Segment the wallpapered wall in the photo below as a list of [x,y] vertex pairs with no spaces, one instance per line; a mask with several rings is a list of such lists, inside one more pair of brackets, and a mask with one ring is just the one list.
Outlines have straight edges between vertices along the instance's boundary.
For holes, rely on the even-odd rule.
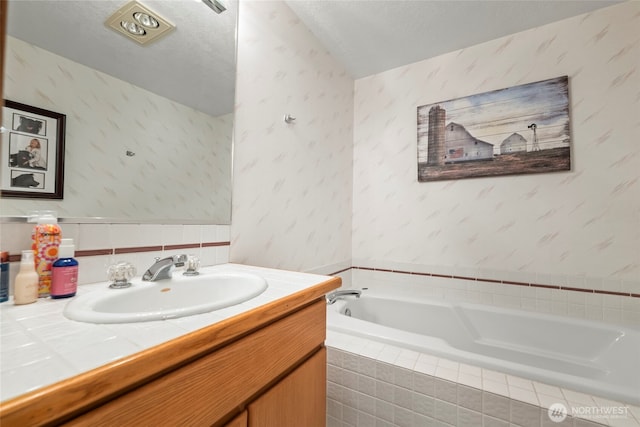
[[[32,201],[3,198],[3,215],[24,215],[27,211],[39,208],[53,209],[61,216],[81,217],[96,216],[145,220],[180,219],[222,223],[229,223],[231,188],[230,179],[233,114],[212,117],[12,37],[7,37],[4,98],[67,115],[64,201]],[[125,155],[127,150],[137,153],[133,158]]]
[[[450,271],[471,274],[477,269],[493,270],[498,275],[511,272],[510,279],[535,280],[536,275],[560,281],[584,277],[624,279],[640,284],[640,147],[638,140],[640,101],[640,44],[637,30],[640,26],[640,2],[627,2],[593,12],[357,80],[355,84],[354,129],[353,264],[411,264],[439,266]],[[418,106],[568,74],[572,138],[572,172],[417,183],[416,146],[416,110]]]
[[[240,3],[238,35],[238,67],[236,101],[231,261],[296,270],[310,270],[323,266],[348,263],[350,257],[352,173],[353,80],[283,2],[261,2],[248,1]],[[294,124],[284,124],[283,117],[287,113],[297,118]]]

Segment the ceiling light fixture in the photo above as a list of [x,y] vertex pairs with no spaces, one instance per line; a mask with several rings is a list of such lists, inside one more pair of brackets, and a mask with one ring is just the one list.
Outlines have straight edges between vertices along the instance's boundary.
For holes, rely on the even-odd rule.
[[140,44],[145,45],[165,35],[174,29],[174,25],[159,15],[137,1],[133,0],[122,7],[109,17],[105,23],[110,28],[121,34],[126,36]]
[[133,18],[140,24],[145,27],[150,28],[158,28],[159,24],[157,20],[152,16],[148,14],[141,12],[136,12],[133,14]]
[[219,14],[225,11],[226,9],[219,1],[215,0],[202,0],[203,4],[204,3],[218,14]]
[[146,31],[141,27],[135,23],[134,22],[126,21],[121,21],[120,25],[124,30],[133,35],[137,36],[141,36],[146,34]]

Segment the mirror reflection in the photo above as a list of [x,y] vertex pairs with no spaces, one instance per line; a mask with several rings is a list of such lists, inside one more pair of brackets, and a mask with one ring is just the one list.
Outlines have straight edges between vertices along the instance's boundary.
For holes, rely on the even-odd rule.
[[4,86],[4,99],[66,115],[64,200],[2,198],[2,216],[22,216],[34,209],[53,209],[62,217],[82,218],[89,217],[139,222],[193,222],[226,224],[230,223],[231,153],[235,75],[235,29],[237,18],[237,3],[227,0],[221,2],[227,10],[219,14],[200,1],[190,0],[166,1],[140,0],[141,4],[176,28],[146,45],[141,45],[105,25],[108,17],[129,2],[112,0],[92,1],[37,1],[9,0],[8,7]]

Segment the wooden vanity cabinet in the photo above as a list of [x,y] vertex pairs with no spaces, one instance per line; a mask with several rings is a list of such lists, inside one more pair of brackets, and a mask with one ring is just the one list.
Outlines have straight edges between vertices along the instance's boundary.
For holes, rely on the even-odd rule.
[[248,427],[324,427],[326,422],[325,418],[326,410],[326,349],[322,348],[289,375],[254,401],[248,405]]
[[247,410],[244,410],[231,421],[223,426],[226,427],[245,427],[247,426],[248,414]]
[[326,367],[326,351],[324,347],[326,332],[326,306],[324,295],[340,286],[340,279],[334,277],[301,291],[172,340],[44,388],[33,391],[4,402],[0,406],[0,426],[8,427],[68,425],[73,426],[141,426],[286,427],[319,427],[325,425]]
[[[324,301],[320,300],[226,346],[104,404],[68,422],[67,426],[188,425],[199,426],[222,425],[248,406],[248,426],[297,427],[301,425],[307,427],[325,425],[325,407],[326,351],[323,345],[325,336],[326,310]],[[235,418],[229,426],[244,425]],[[310,421],[300,424],[301,418]]]
[[326,401],[326,349],[322,348],[291,373],[248,405],[248,409],[243,412],[224,426],[226,427],[325,427]]

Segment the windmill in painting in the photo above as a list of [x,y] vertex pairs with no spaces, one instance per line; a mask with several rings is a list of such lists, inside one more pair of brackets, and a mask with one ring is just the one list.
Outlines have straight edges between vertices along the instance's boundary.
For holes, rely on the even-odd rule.
[[570,139],[568,77],[555,78],[418,107],[418,178],[419,182],[473,177],[563,171],[570,170]]

